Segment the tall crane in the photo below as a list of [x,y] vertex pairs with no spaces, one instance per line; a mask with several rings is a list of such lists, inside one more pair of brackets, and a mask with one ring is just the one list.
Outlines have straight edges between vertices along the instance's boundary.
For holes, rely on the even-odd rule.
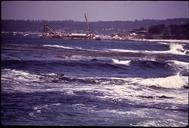
[[90,28],[89,23],[85,12],[84,14],[86,22],[87,28],[88,33],[90,33]]

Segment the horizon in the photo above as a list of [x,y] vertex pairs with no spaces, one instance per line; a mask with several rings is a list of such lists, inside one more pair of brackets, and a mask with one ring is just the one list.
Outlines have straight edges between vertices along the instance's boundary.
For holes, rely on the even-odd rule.
[[2,1],[1,10],[2,20],[22,20],[55,21],[70,21],[83,22],[85,21],[84,14],[85,13],[87,14],[87,18],[89,22],[110,21],[127,21],[158,20],[174,19],[181,18],[188,18],[188,6],[189,2],[187,1],[130,1],[75,1],[54,1],[56,2],[50,1]]
[[[121,20],[107,21],[101,21],[103,20],[99,21],[87,21],[90,22],[141,22],[147,20],[156,20],[157,21],[168,20],[183,19],[189,19],[189,18],[168,18],[166,19],[146,19],[136,20],[138,19],[132,20],[127,20],[123,21],[125,20]],[[38,21],[42,22],[40,21],[54,22],[62,22],[66,21],[75,22],[87,22],[85,20],[81,21],[71,20],[45,20],[31,19],[27,20],[29,19],[3,19],[0,21]]]

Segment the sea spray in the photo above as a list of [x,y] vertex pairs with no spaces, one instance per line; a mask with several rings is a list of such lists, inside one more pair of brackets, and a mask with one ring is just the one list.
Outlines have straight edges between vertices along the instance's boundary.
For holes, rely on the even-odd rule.
[[181,54],[181,55],[185,54],[184,51],[185,51],[182,44],[175,43],[171,43],[170,46],[170,52],[176,54]]

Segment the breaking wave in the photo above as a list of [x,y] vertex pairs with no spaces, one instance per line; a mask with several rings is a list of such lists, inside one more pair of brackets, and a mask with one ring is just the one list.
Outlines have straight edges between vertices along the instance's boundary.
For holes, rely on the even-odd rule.
[[[44,83],[71,84],[75,84],[94,85],[121,85],[128,86],[139,85],[151,87],[155,88],[182,88],[187,85],[187,76],[181,76],[179,72],[175,75],[165,77],[151,78],[130,77],[122,77],[124,78],[116,77],[77,77],[64,75],[63,73],[45,73],[35,74],[20,70],[10,69],[4,69],[2,75],[1,80],[5,82],[9,82],[17,84],[18,83],[30,83],[32,86],[27,86],[29,87],[38,86],[40,90],[41,86],[40,83]],[[24,85],[23,87],[22,89],[26,88],[28,87]],[[10,84],[5,85],[8,87],[9,85]],[[43,86],[48,86],[46,85],[45,85]]]
[[60,45],[42,45],[45,47],[57,48],[61,48],[71,50],[79,50],[92,51],[98,51],[100,50],[87,49],[83,49],[85,48],[74,46],[76,47],[72,47]]
[[42,45],[45,47],[52,47],[57,48],[70,49],[79,49],[77,48],[71,47],[60,45]]
[[182,44],[177,44],[171,43],[170,46],[170,51],[168,51],[175,54],[179,54],[184,55],[185,53],[185,49],[184,49]]
[[[188,71],[189,67],[188,56],[181,52],[189,47],[185,44],[170,44],[172,43],[163,44],[128,41],[95,41],[73,40],[64,40],[28,39],[26,35],[25,40],[21,39],[4,40],[2,51],[3,56],[1,73],[2,101],[2,120],[3,124],[53,125],[109,125],[138,126],[140,122],[145,126],[175,126],[184,126],[188,124]],[[90,52],[93,50],[100,50],[96,52]]]
[[130,64],[131,60],[124,60],[112,59],[113,63],[117,64],[128,65]]
[[[188,54],[187,51],[187,49],[184,49],[184,44],[172,43],[170,43],[169,46],[169,50],[167,51],[156,51],[142,50],[134,50],[120,49],[104,49],[107,51],[123,52],[127,52],[138,53],[156,53],[156,54],[160,53],[164,53],[164,54],[168,53],[182,55]],[[162,44],[166,44],[168,43],[163,43],[159,42]]]
[[134,79],[135,79],[134,81],[141,84],[141,85],[145,85],[151,87],[155,87],[159,88],[157,87],[164,88],[181,88],[185,86],[187,86],[188,81],[187,78],[188,77],[181,76],[180,73],[178,73],[175,75],[166,77],[158,78],[146,78],[148,79],[135,78],[137,79],[133,78]]

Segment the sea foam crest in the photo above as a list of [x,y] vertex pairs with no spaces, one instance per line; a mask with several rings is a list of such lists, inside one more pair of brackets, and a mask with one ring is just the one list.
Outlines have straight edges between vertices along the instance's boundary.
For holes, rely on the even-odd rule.
[[105,49],[105,51],[109,51],[120,52],[127,52],[138,53],[143,51],[136,50],[132,50],[120,49]]
[[42,45],[45,47],[51,47],[56,48],[60,48],[72,50],[76,49],[74,50],[79,50],[92,51],[98,51],[100,50],[89,49],[85,49],[81,47],[71,47],[60,45]]
[[141,79],[137,82],[143,85],[151,86],[153,85],[166,88],[180,88],[187,84],[187,77],[181,76],[180,73],[175,74],[177,75],[170,76],[163,78],[165,77],[159,78],[153,78],[145,79]]
[[19,70],[11,69],[13,70],[9,69],[4,69],[8,72],[2,76],[2,78],[5,77],[11,78],[15,80],[28,81],[38,81],[40,76],[39,76],[35,74],[31,74],[27,72]]
[[66,46],[60,45],[42,45],[45,47],[53,47],[57,48],[70,49],[74,49],[76,48]]
[[189,69],[189,63],[176,60],[174,60],[170,61],[177,65],[181,67],[184,67],[185,69]]
[[[169,53],[176,54],[185,55],[187,52],[185,48],[184,50],[183,44],[175,43],[170,43],[169,46],[169,50],[167,51],[157,51],[143,50],[134,50],[120,49],[104,49],[107,51],[120,52],[124,52],[139,53],[155,53],[157,54],[162,53],[166,53],[164,54]],[[162,44],[166,44],[167,43],[159,42]]]
[[185,51],[182,44],[177,44],[179,43],[175,44],[177,43],[171,43],[169,47],[170,47],[170,52],[176,54],[185,54],[184,51]]
[[116,64],[129,65],[131,61],[132,60],[124,60],[112,59],[113,63]]

